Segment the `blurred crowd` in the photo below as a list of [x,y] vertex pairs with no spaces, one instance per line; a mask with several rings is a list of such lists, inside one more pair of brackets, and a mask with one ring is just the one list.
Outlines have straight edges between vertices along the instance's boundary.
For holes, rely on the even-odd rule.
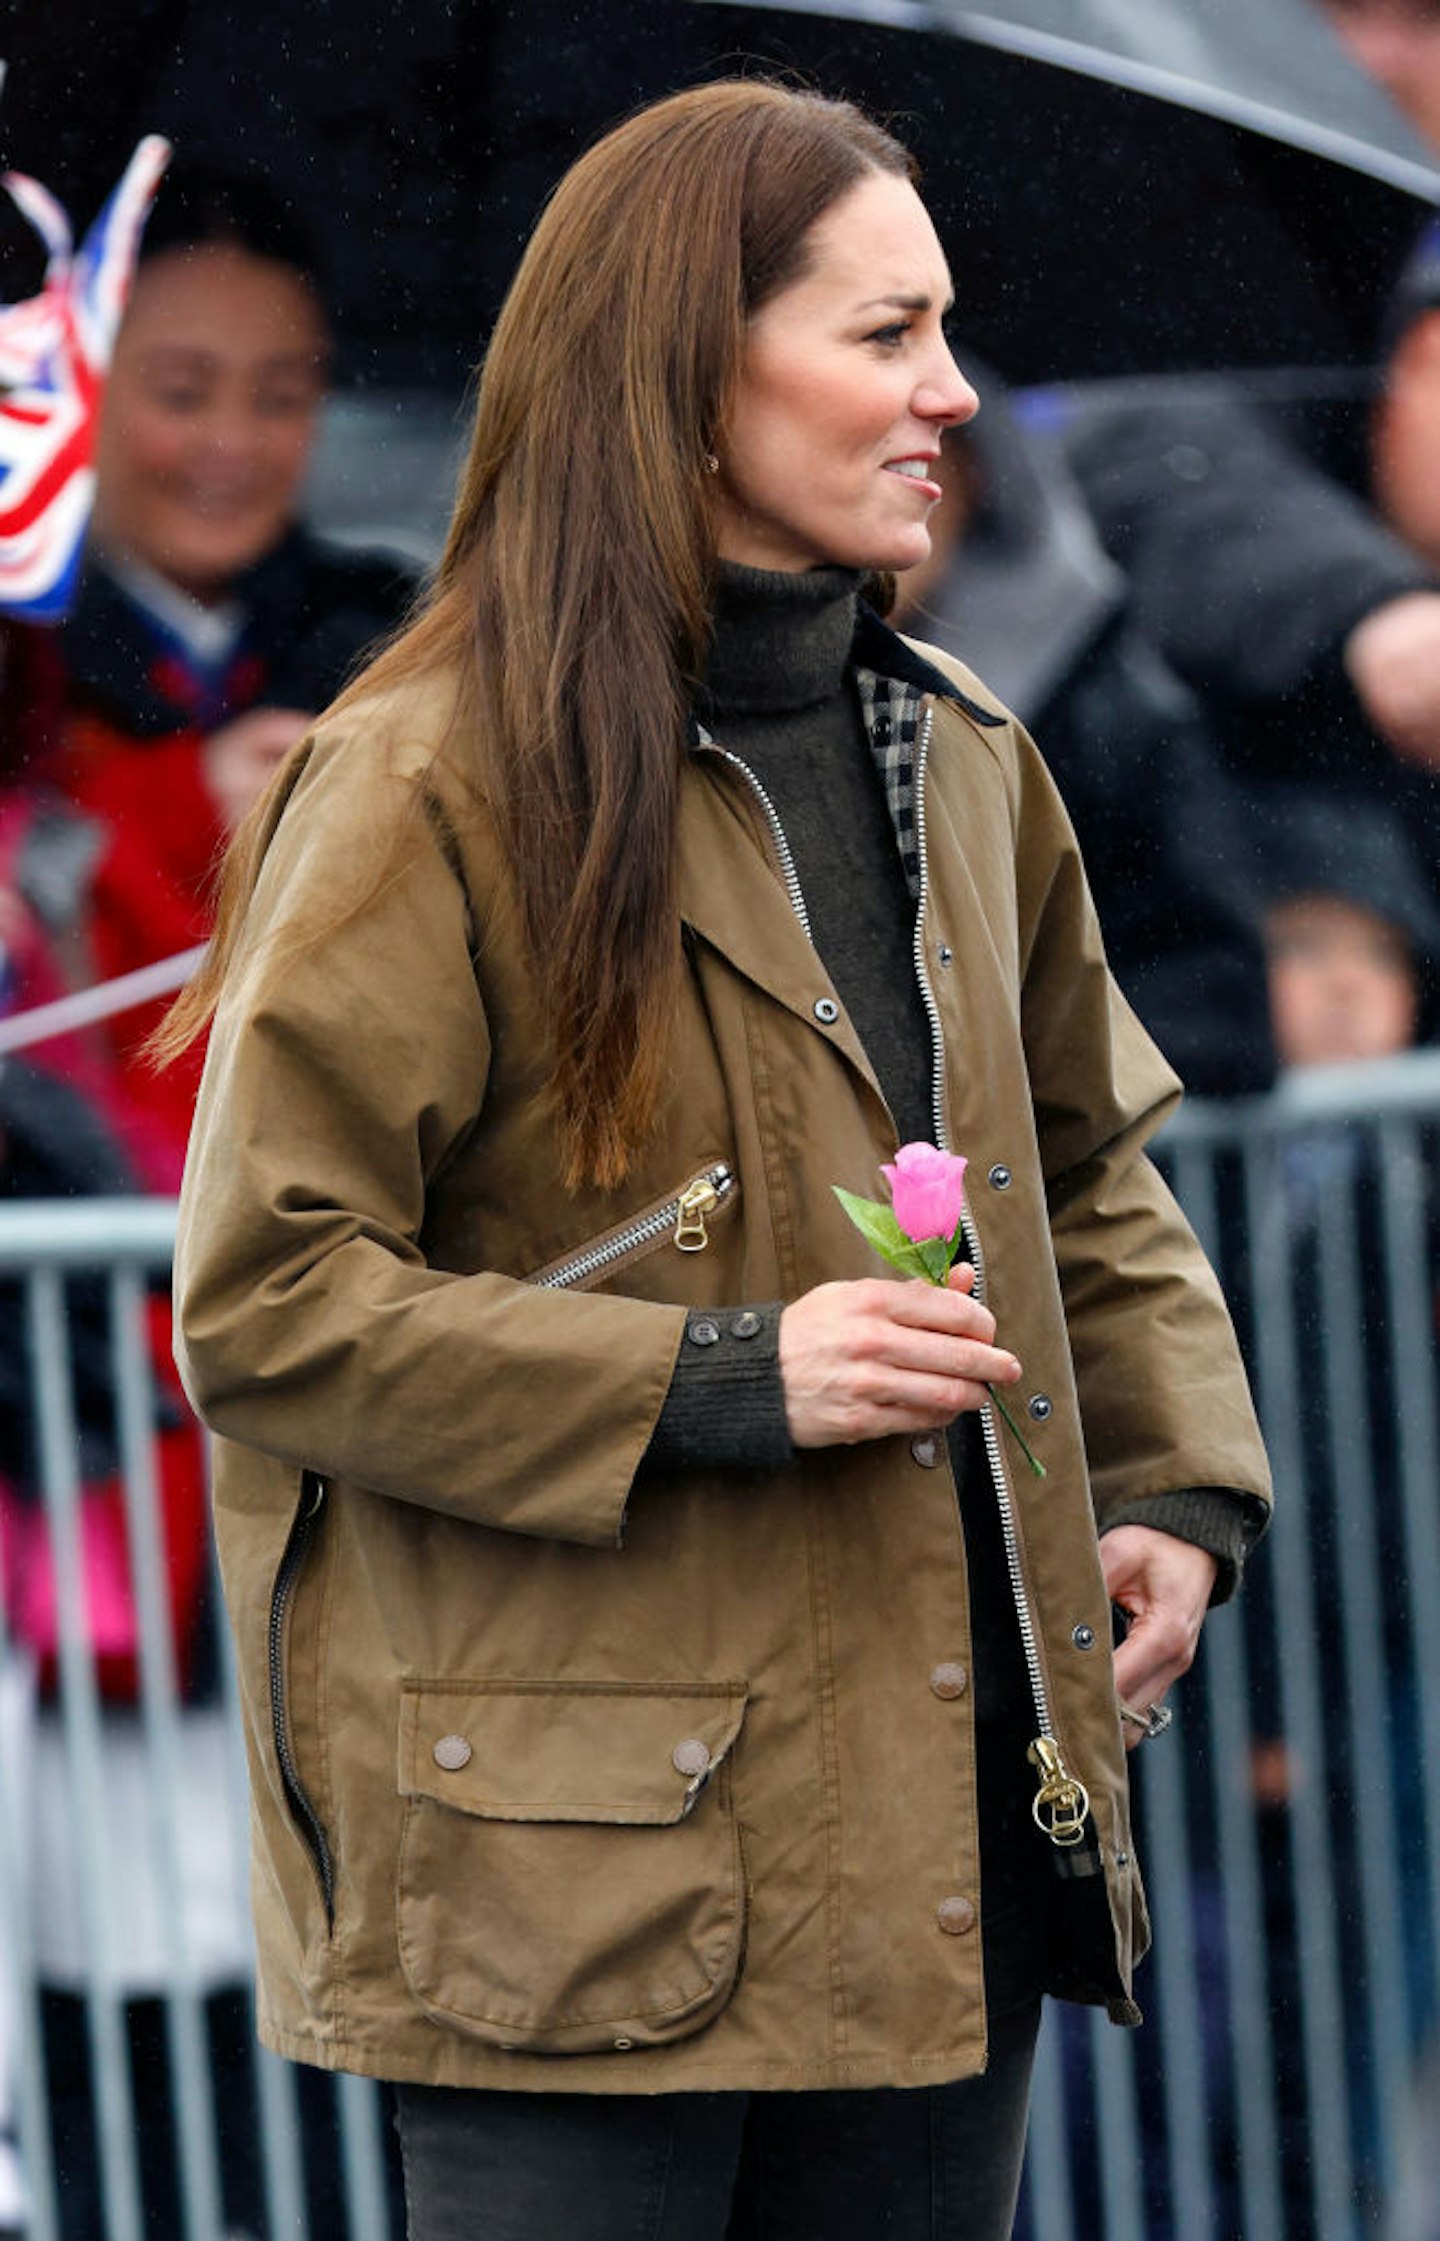
[[[1388,1057],[1436,1039],[1440,890],[1440,220],[1396,276],[1370,387],[1257,402],[1243,384],[1162,382],[1096,398],[1007,394],[1002,373],[967,362],[983,411],[952,439],[931,561],[900,584],[899,626],[962,656],[1028,723],[1053,767],[1079,832],[1118,981],[1194,1093],[1261,1093],[1289,1069]],[[77,599],[59,624],[0,623],[0,1021],[180,956],[205,938],[216,859],[282,757],[413,596],[411,563],[321,538],[302,519],[301,489],[325,404],[329,344],[323,287],[297,218],[257,177],[209,175],[178,162],[157,198],[108,374],[92,524]],[[153,1068],[144,1049],[164,1002],[157,996],[26,1044],[0,1060],[0,1199],[174,1192],[196,1075]],[[178,1669],[197,1722],[213,1699],[200,1445],[169,1366],[164,1299],[152,1331]],[[55,1647],[53,1599],[30,1596],[38,1475],[19,1302],[0,1292],[0,1548],[10,1632],[32,1652],[41,1695]],[[1440,5],[1423,0],[1319,0],[1340,34],[1440,149]],[[101,1312],[77,1293],[71,1318],[75,1401],[87,1496],[115,1505],[116,1441]],[[63,1902],[50,1915],[48,2032],[58,2124],[88,2125],[84,2029]],[[117,1799],[127,1780],[123,1718],[136,1681],[122,1613],[104,1671]],[[243,1932],[214,1933],[217,2046],[238,2042]],[[64,1801],[41,1769],[39,1867],[47,1891],[66,1890]],[[96,2232],[94,2204],[75,2196],[66,2231]],[[201,1791],[224,1763],[201,1751],[191,1777]],[[150,1993],[142,1935],[134,1961],[137,2004]]]

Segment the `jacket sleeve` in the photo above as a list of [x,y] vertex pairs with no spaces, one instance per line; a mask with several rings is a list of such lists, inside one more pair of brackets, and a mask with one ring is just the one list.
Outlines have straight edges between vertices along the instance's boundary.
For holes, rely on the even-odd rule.
[[[490,1069],[491,1035],[475,966],[472,904],[441,821],[414,809],[416,783],[363,758],[364,741],[315,751],[278,818],[212,1034],[181,1199],[176,1275],[182,1375],[197,1410],[217,1432],[280,1459],[493,1527],[602,1545],[617,1542],[631,1481],[660,1415],[685,1320],[680,1307],[546,1290],[488,1268],[465,1274],[431,1264],[424,1243],[428,1185],[480,1118]],[[350,898],[368,892],[376,847],[388,849],[386,877],[360,908]]]
[[1019,732],[1016,764],[1017,910],[1023,1039],[1056,1261],[1074,1366],[1100,1530],[1134,1504],[1199,1488],[1229,1489],[1268,1505],[1269,1474],[1235,1334],[1216,1279],[1166,1184],[1146,1154],[1146,1142],[1179,1100],[1179,1082],[1130,1009],[1108,971],[1084,872],[1064,808],[1034,744]]
[[1138,619],[1180,674],[1205,696],[1244,706],[1272,702],[1317,684],[1344,685],[1340,654],[1348,633],[1372,610],[1413,589],[1434,589],[1434,579],[1364,501],[1309,459],[1263,411],[1234,398],[1192,403],[1181,417],[1157,407],[1117,409],[1074,439],[1071,458],[1109,549],[1128,570]]

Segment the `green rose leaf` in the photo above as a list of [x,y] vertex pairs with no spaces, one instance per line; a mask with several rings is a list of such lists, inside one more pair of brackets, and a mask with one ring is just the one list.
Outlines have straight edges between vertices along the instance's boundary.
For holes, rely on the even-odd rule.
[[[924,1249],[911,1242],[902,1230],[891,1208],[879,1202],[862,1198],[838,1186],[831,1187],[850,1220],[875,1251],[901,1274],[937,1281],[924,1256]],[[939,1241],[927,1241],[944,1252],[948,1249]]]

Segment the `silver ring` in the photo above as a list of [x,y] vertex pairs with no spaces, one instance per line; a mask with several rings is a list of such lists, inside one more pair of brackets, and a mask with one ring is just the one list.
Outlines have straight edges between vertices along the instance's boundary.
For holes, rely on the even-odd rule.
[[1123,1704],[1119,1707],[1121,1719],[1141,1729],[1146,1739],[1152,1739],[1163,1734],[1172,1725],[1173,1711],[1167,1706],[1151,1703],[1141,1712]]

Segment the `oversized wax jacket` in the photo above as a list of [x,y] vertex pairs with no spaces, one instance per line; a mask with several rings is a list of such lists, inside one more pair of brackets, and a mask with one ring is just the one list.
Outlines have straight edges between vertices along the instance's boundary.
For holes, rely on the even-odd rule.
[[[703,738],[683,770],[678,846],[686,967],[660,1118],[622,1189],[561,1189],[539,1003],[493,827],[456,767],[455,687],[447,681],[378,693],[323,722],[272,827],[246,933],[212,1036],[182,1203],[177,1273],[188,1389],[218,1433],[214,1500],[249,1733],[262,2034],[276,2050],[319,2064],[436,2083],[598,2091],[923,2085],[976,2071],[986,2052],[967,1572],[945,1441],[928,1436],[799,1453],[785,1469],[666,1472],[644,1459],[682,1345],[744,1342],[745,1303],[795,1297],[823,1280],[882,1275],[830,1188],[873,1194],[896,1136],[871,1070],[808,938],[781,834],[744,768]],[[917,954],[937,1045],[937,1130],[972,1163],[976,1253],[1048,1476],[1021,1475],[1002,1427],[985,1425],[1028,1647],[1043,1804],[1094,1903],[1104,1947],[1068,1987],[1130,2018],[1129,1972],[1148,1935],[1130,1833],[1096,1524],[1138,1498],[1204,1485],[1268,1496],[1265,1466],[1229,1322],[1211,1274],[1142,1148],[1177,1086],[1109,980],[1070,826],[1034,746],[956,663],[943,675],[877,625],[861,694],[918,897]]]

